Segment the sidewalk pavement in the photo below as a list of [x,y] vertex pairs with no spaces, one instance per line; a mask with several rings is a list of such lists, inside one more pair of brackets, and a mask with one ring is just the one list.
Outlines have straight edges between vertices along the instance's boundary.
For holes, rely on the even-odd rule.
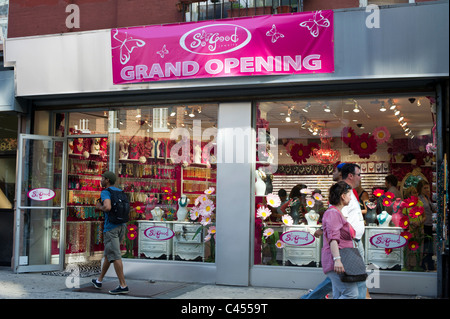
[[[245,299],[249,300],[280,299],[298,299],[308,291],[300,289],[259,287],[241,287],[194,283],[152,282],[144,280],[126,280],[131,292],[127,295],[109,295],[108,290],[115,288],[118,283],[117,278],[106,277],[101,290],[92,287],[91,281],[96,276],[88,277],[70,277],[46,275],[39,273],[32,273],[16,274],[8,267],[0,267],[0,299],[160,299],[186,299],[190,300],[201,299]],[[390,295],[372,294],[372,299],[422,299],[418,296],[400,295]]]

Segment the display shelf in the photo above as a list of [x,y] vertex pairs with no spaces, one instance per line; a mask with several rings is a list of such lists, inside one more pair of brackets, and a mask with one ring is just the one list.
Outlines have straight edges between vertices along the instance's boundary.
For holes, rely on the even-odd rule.
[[[177,221],[150,221],[138,220],[137,222],[139,226],[138,249],[138,257],[144,256],[145,258],[156,259],[164,258],[168,260],[170,259],[193,260],[199,258],[203,261],[204,255],[204,248],[203,231],[193,238],[199,227],[201,227],[200,223],[185,222]],[[173,237],[159,240],[150,238],[144,235],[147,229],[156,226],[167,228],[173,232]]]
[[[311,243],[304,246],[297,246],[286,244],[283,249],[283,265],[289,262],[290,263],[297,266],[308,265],[314,262],[317,268],[320,264],[321,256],[322,238],[315,238],[315,240]],[[302,231],[314,234],[315,231],[320,228],[320,226],[300,225],[296,225],[292,226],[283,226],[283,232],[294,231]]]
[[183,260],[193,260],[197,258],[202,258],[204,261],[204,250],[203,231],[195,236],[196,233],[199,227],[201,227],[200,223],[181,222],[173,222],[173,230],[175,235],[173,238],[173,259],[179,258]]
[[[211,187],[216,187],[216,168],[215,163],[209,167],[205,164],[196,164],[191,164],[190,166],[182,168],[182,179],[181,183],[182,187],[181,193],[187,196],[189,200],[188,207],[193,207],[198,196],[203,195],[206,190]],[[207,196],[215,200],[215,193]]]
[[147,258],[159,258],[165,256],[166,259],[169,260],[172,254],[172,239],[160,240],[153,240],[145,236],[145,232],[148,228],[157,226],[166,227],[172,229],[171,223],[160,221],[146,221],[138,220],[137,222],[139,226],[138,245],[138,257],[143,256]]
[[[108,169],[108,157],[106,153],[101,156],[97,154],[91,154],[90,149],[90,139],[84,137],[84,149],[78,154],[69,154],[68,158],[67,189],[67,220],[66,243],[66,252],[68,259],[73,258],[80,258],[86,260],[99,253],[103,250],[103,233],[104,213],[95,207],[97,200],[99,199],[102,188],[101,183],[101,174]],[[106,142],[104,146],[106,151],[107,146]],[[106,138],[103,139],[107,142]]]
[[386,227],[370,226],[366,226],[365,229],[364,239],[365,241],[365,264],[373,264],[382,269],[388,269],[397,266],[403,267],[404,262],[403,257],[403,247],[392,250],[388,255],[386,253],[384,248],[379,248],[375,246],[370,243],[370,238],[375,235],[385,233],[399,234],[404,230],[399,227]]

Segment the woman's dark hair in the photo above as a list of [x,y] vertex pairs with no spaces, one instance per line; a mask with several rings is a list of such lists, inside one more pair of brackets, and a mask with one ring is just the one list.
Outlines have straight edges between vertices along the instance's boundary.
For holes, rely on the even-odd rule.
[[289,195],[289,198],[300,198],[302,194],[301,191],[302,189],[307,188],[307,186],[303,184],[296,184],[292,189]]
[[339,204],[341,200],[341,196],[351,190],[351,186],[349,186],[346,182],[342,181],[340,181],[330,187],[329,192],[329,203],[332,205],[337,205]]
[[425,180],[421,179],[423,180],[420,180],[417,184],[416,188],[419,195],[422,195],[422,190],[425,185],[429,185],[429,183]]
[[391,185],[395,187],[397,186],[398,182],[398,181],[397,177],[391,174],[392,175],[389,175],[385,177],[385,181],[389,183]]

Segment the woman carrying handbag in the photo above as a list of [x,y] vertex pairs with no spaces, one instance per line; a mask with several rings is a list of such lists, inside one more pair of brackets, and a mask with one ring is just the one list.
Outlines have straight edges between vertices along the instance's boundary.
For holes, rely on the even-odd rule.
[[323,226],[324,244],[322,250],[322,265],[324,273],[328,276],[332,283],[333,293],[333,299],[358,299],[358,287],[356,282],[346,282],[341,280],[341,275],[345,274],[345,269],[341,259],[340,249],[349,248],[353,248],[353,239],[355,232],[352,227],[341,213],[342,208],[350,203],[352,188],[346,183],[342,181],[331,186],[329,193],[329,207],[325,212],[322,220]]

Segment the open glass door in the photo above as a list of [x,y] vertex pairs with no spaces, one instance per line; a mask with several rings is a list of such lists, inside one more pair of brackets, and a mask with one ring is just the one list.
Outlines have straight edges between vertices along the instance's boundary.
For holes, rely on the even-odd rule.
[[14,249],[14,268],[16,272],[50,271],[63,269],[64,264],[65,200],[65,190],[66,162],[66,142],[64,138],[34,135],[20,134],[17,148],[18,158],[16,193],[16,218],[15,223],[16,227]]

